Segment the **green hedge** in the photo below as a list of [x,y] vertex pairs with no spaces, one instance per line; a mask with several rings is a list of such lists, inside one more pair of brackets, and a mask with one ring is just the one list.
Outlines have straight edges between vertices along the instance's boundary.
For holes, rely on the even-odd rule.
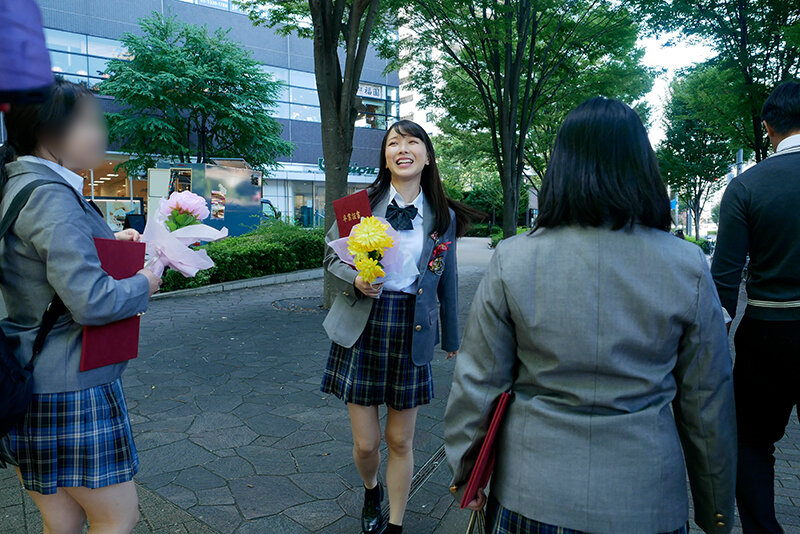
[[686,240],[697,245],[702,249],[705,254],[710,255],[712,252],[712,245],[710,241],[701,238],[697,239],[691,236],[685,236],[685,240]]
[[[488,223],[474,223],[470,229],[465,235],[465,237],[489,237],[489,227]],[[502,227],[499,223],[492,226],[492,236],[502,234]]]
[[[490,247],[494,249],[503,238],[502,231],[496,235],[493,231]],[[526,233],[530,231],[530,228],[526,227],[517,227],[517,235]]]
[[317,267],[321,266],[325,251],[324,233],[319,229],[309,230],[280,222],[272,222],[261,226],[254,231],[241,236],[233,237],[199,247],[206,250],[215,265],[212,269],[199,272],[195,278],[186,278],[175,270],[167,270],[163,277],[162,292],[199,287],[211,284]]

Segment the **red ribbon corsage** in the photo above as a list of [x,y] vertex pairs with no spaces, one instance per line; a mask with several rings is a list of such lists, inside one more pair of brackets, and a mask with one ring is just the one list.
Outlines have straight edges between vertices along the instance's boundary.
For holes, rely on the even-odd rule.
[[448,241],[448,242],[437,244],[432,253],[432,258],[428,264],[428,269],[438,275],[442,273],[444,266],[444,260],[443,256],[445,252],[449,250],[449,246],[452,242]]

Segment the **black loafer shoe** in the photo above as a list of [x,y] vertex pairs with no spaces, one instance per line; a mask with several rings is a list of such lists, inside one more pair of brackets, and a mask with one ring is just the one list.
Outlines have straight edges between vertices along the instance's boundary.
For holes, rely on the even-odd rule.
[[370,534],[377,533],[381,527],[383,518],[381,511],[381,504],[383,497],[383,488],[380,482],[378,482],[379,495],[377,499],[369,496],[365,493],[364,505],[362,510],[361,525],[363,534]]

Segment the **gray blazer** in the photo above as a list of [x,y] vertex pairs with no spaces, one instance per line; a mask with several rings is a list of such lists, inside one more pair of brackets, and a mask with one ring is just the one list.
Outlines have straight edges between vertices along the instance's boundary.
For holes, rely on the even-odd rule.
[[149,282],[142,274],[118,282],[102,270],[93,239],[97,237],[113,239],[114,235],[102,217],[53,170],[42,164],[21,161],[8,164],[9,181],[2,194],[0,217],[4,214],[16,193],[25,185],[37,179],[44,179],[65,184],[41,186],[34,191],[13,227],[0,244],[0,284],[9,317],[0,322],[0,326],[15,348],[15,354],[21,364],[27,364],[31,356],[33,342],[44,310],[57,291],[69,311],[60,318],[49,335],[37,360],[33,376],[35,393],[46,393],[73,391],[108,383],[118,378],[125,367],[125,362],[79,373],[82,333],[82,325],[102,325],[146,311],[149,297]]
[[638,226],[631,230],[565,227],[512,238],[501,242],[475,296],[455,370],[445,418],[445,445],[455,484],[463,489],[489,422],[493,402],[501,392],[513,387],[514,396],[500,433],[491,490],[504,507],[538,521],[597,534],[655,534],[679,529],[688,519],[687,470],[692,489],[697,524],[707,532],[730,532],[733,522],[736,455],[736,434],[731,359],[721,306],[704,256],[698,247],[661,231]]
[[[439,341],[439,318],[442,325],[442,349],[446,351],[457,351],[459,346],[458,321],[458,287],[455,213],[450,209],[451,220],[447,232],[435,240],[431,236],[435,222],[433,210],[428,200],[424,199],[423,207],[424,243],[418,266],[420,274],[417,284],[417,291],[412,342],[412,362],[419,366],[429,363],[433,358],[434,347]],[[341,261],[333,250],[328,246],[323,266],[334,276],[338,294],[323,324],[327,334],[333,342],[345,347],[352,347],[362,334],[368,321],[374,300],[363,295],[353,287],[357,273],[352,267]],[[444,269],[438,274],[430,271],[428,265],[436,244],[451,242],[449,250],[444,253]],[[373,215],[385,217],[388,202],[388,195],[373,207]],[[335,223],[326,236],[326,243],[339,238],[338,228]]]

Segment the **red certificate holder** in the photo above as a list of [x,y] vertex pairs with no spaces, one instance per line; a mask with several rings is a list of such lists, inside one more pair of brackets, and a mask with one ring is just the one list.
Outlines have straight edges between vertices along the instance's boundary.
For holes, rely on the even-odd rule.
[[470,476],[460,504],[461,509],[466,508],[468,504],[478,497],[478,490],[486,487],[493,471],[496,453],[496,438],[499,430],[512,397],[512,393],[508,391],[501,394],[495,407],[489,428],[481,446],[479,454]]
[[372,213],[367,190],[362,190],[358,192],[344,197],[334,201],[333,205],[338,227],[340,238],[348,237],[353,227],[359,223],[362,217],[370,217]]
[[[101,326],[85,326],[83,332],[82,349],[80,371],[86,371],[104,366],[123,362],[135,358],[138,352],[140,317],[135,316]],[[133,277],[144,265],[145,243],[95,238],[95,243],[103,270],[116,280]]]

